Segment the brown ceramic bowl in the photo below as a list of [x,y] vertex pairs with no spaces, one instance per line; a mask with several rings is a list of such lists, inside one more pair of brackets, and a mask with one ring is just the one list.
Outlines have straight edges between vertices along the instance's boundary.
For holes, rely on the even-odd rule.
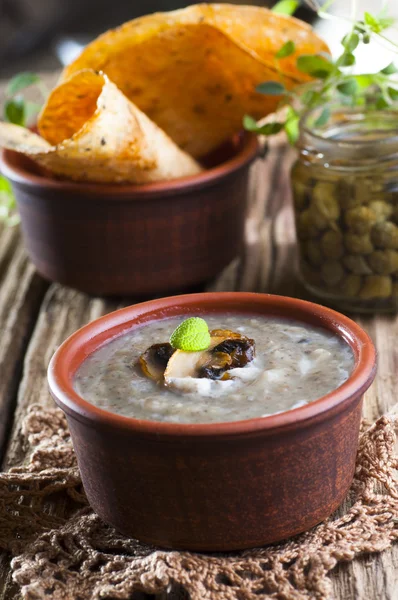
[[[367,334],[350,319],[330,309],[301,300],[263,294],[241,293],[212,293],[188,295],[154,300],[123,309],[96,320],[69,337],[56,352],[50,364],[48,376],[51,393],[57,403],[66,413],[86,492],[93,509],[106,521],[128,536],[163,547],[213,551],[243,549],[278,541],[304,531],[328,517],[344,499],[353,477],[361,414],[362,396],[374,379],[376,368],[375,348]],[[73,389],[73,375],[86,357],[109,340],[142,323],[171,316],[226,311],[288,317],[328,329],[347,342],[355,354],[355,367],[350,377],[340,388],[305,406],[272,416],[234,422],[206,424],[175,424],[133,419],[104,411],[83,400]]]
[[236,137],[206,159],[205,164],[209,168],[201,174],[167,182],[133,186],[127,185],[85,184],[57,180],[46,175],[28,159],[12,151],[4,151],[0,157],[0,169],[11,182],[17,200],[25,243],[32,262],[44,277],[92,294],[144,296],[174,292],[200,285],[216,276],[240,251],[243,239],[245,214],[248,195],[249,167],[258,152],[257,139],[250,134]]

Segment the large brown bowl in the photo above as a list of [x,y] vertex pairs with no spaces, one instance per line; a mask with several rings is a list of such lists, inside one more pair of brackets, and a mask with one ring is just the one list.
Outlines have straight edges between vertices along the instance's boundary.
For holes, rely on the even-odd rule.
[[[48,374],[50,389],[55,401],[66,413],[86,492],[93,509],[106,521],[125,534],[146,542],[165,547],[212,551],[243,549],[281,540],[304,531],[328,517],[344,499],[353,477],[361,415],[362,395],[374,379],[376,368],[375,348],[367,334],[350,319],[330,309],[301,300],[263,294],[241,293],[209,293],[166,298],[135,305],[107,315],[82,328],[64,342],[52,358]],[[338,389],[305,406],[272,416],[235,422],[204,424],[177,424],[133,419],[105,411],[83,400],[73,389],[74,374],[86,357],[112,338],[146,322],[178,315],[189,315],[210,312],[223,314],[230,312],[287,317],[332,331],[350,345],[355,355],[355,367],[349,379]]]
[[198,175],[165,182],[142,185],[114,185],[77,183],[57,180],[46,175],[28,159],[12,151],[4,151],[0,157],[0,169],[11,182],[17,200],[25,243],[30,257],[37,269],[44,277],[92,294],[144,296],[174,292],[200,285],[213,278],[240,252],[243,239],[245,214],[248,195],[249,167],[258,152],[257,139],[251,135],[237,136],[206,160],[207,169]]

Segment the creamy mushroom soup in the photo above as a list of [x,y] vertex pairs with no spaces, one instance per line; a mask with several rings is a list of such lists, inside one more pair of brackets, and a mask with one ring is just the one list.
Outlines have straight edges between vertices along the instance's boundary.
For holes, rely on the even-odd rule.
[[302,406],[317,399],[340,386],[349,377],[354,365],[353,353],[348,345],[331,332],[292,320],[236,314],[202,315],[208,324],[212,337],[212,345],[205,352],[189,352],[175,351],[168,343],[171,334],[184,318],[172,318],[145,324],[111,341],[88,357],[80,367],[75,378],[75,389],[84,399],[101,408],[119,414],[140,419],[181,423],[197,423],[226,422],[266,416]]

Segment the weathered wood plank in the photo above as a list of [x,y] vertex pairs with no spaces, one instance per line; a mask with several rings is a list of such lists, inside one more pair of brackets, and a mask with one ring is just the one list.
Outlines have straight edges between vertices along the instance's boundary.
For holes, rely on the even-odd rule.
[[36,274],[33,267],[28,260],[20,242],[18,230],[14,228],[2,230],[0,240],[0,329],[1,333],[0,360],[0,458],[2,452],[14,408],[24,353],[37,316],[42,298],[48,285]]

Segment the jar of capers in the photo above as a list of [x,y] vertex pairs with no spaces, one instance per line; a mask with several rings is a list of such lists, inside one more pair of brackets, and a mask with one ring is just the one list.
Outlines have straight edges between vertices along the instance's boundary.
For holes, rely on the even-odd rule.
[[317,109],[302,119],[298,145],[299,157],[292,170],[292,180],[295,215],[300,260],[299,265],[300,276],[307,289],[320,300],[347,311],[364,312],[394,312],[398,310],[398,111],[369,112],[332,107],[326,120],[324,108]]

